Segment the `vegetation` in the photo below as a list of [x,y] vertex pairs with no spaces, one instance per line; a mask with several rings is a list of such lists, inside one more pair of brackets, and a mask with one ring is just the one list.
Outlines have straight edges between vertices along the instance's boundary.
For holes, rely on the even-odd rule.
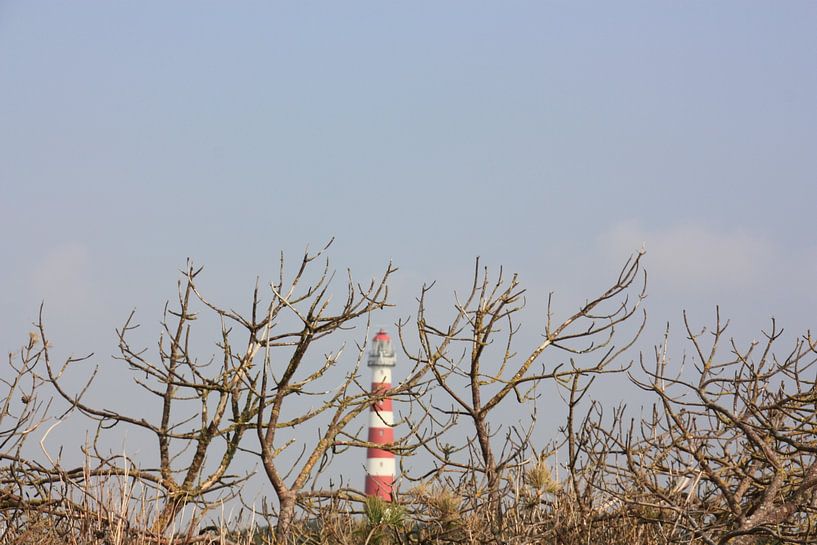
[[[177,302],[167,306],[156,352],[134,346],[135,318],[132,314],[118,331],[118,364],[155,403],[156,412],[125,413],[88,402],[97,370],[83,370],[89,357],[55,360],[42,316],[24,346],[10,356],[3,372],[0,411],[0,542],[101,544],[196,543],[343,543],[368,544],[451,543],[670,544],[731,545],[817,542],[817,388],[817,343],[807,334],[780,353],[781,331],[773,321],[763,341],[742,347],[726,337],[727,326],[718,315],[713,330],[697,330],[685,319],[690,356],[672,364],[668,333],[651,358],[625,359],[647,320],[642,307],[646,280],[639,255],[628,261],[609,287],[563,319],[555,319],[549,303],[540,344],[526,348],[517,346],[518,316],[525,300],[518,279],[477,267],[464,297],[456,297],[449,320],[428,317],[431,288],[423,286],[413,322],[398,323],[403,355],[412,365],[404,380],[387,391],[370,392],[360,366],[367,344],[355,346],[355,365],[340,367],[345,330],[368,323],[374,313],[388,306],[388,281],[395,269],[390,264],[379,278],[363,286],[348,277],[340,299],[332,299],[333,272],[322,252],[304,255],[290,274],[282,256],[278,279],[265,290],[255,285],[246,316],[206,300],[197,283],[201,270],[189,264],[183,272]],[[369,497],[332,472],[340,453],[369,446],[366,436],[354,428],[354,419],[386,395],[406,407],[398,424],[404,432],[390,448],[404,460],[425,460],[405,466],[392,503]],[[247,477],[234,471],[239,459],[256,459],[275,496],[259,510],[244,504],[241,518],[228,520],[219,514],[226,501],[242,506],[242,485]],[[83,462],[72,466],[46,446],[46,437],[67,416],[85,419],[93,433],[80,447]],[[617,374],[653,396],[650,408],[604,407],[589,392]],[[534,432],[536,399],[548,385],[562,393],[566,415],[555,439],[544,444]],[[150,438],[153,451],[142,461],[104,447],[129,429]],[[206,316],[218,324],[217,357],[196,355]],[[79,387],[67,378],[78,371],[87,378]],[[500,416],[500,409],[520,416],[516,422]]]

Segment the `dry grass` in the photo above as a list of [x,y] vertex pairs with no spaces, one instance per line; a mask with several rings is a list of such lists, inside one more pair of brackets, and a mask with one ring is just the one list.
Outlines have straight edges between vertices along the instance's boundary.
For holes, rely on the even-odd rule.
[[[394,504],[370,499],[356,512],[351,510],[341,511],[331,507],[320,508],[296,520],[286,542],[318,545],[467,544],[494,543],[516,544],[555,543],[566,545],[616,544],[643,545],[659,543],[655,531],[635,521],[616,516],[590,517],[581,513],[561,491],[537,495],[535,503],[530,494],[521,496],[518,505],[507,505],[507,524],[499,534],[491,528],[489,513],[463,509],[464,499],[455,491],[432,484],[421,484]],[[35,509],[22,509],[0,520],[1,543],[28,545],[181,545],[185,544],[230,545],[272,545],[275,539],[266,524],[250,521],[216,522],[204,528],[202,523],[185,525],[196,517],[182,518],[178,526],[158,536],[151,532],[151,520],[158,507],[134,495],[133,487],[112,478],[107,484],[99,483],[100,497],[82,506],[75,504],[46,512]],[[527,473],[539,489],[557,486],[538,465]],[[118,492],[114,486],[123,486]]]

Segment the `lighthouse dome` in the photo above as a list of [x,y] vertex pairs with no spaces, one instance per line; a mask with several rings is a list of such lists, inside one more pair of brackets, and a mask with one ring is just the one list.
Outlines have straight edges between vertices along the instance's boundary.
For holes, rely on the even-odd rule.
[[381,366],[394,367],[396,360],[395,354],[390,337],[386,331],[381,329],[373,338],[371,347],[368,358],[368,366],[372,367]]

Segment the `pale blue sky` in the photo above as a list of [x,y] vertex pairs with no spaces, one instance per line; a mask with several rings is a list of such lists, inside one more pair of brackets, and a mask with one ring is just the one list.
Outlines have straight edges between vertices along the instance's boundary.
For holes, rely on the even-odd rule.
[[[55,346],[65,353],[95,351],[103,361],[114,349],[113,328],[136,306],[149,337],[158,334],[159,314],[188,255],[206,266],[207,293],[226,306],[243,306],[256,276],[270,278],[280,249],[291,255],[335,236],[334,263],[366,279],[392,259],[401,269],[394,286],[398,310],[379,319],[386,323],[413,312],[413,299],[423,281],[440,280],[439,300],[448,302],[451,289],[467,285],[475,255],[518,272],[529,291],[531,318],[539,316],[547,291],[554,290],[569,310],[605,283],[629,254],[646,242],[651,325],[639,346],[650,348],[668,319],[677,324],[681,309],[689,307],[700,324],[708,321],[716,303],[735,321],[735,333],[749,339],[774,315],[794,333],[815,327],[817,256],[817,2],[291,2],[49,2],[0,0],[0,340],[7,351],[22,343],[43,297]],[[534,341],[541,327],[532,321],[522,341]]]

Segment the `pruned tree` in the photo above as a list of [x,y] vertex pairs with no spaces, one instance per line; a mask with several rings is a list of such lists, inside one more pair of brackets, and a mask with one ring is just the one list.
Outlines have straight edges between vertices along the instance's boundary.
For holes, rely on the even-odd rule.
[[[514,338],[518,331],[517,314],[524,307],[523,290],[516,275],[507,280],[501,270],[495,279],[477,263],[470,288],[464,298],[455,297],[454,317],[442,326],[433,325],[425,312],[429,288],[422,289],[416,324],[420,349],[409,357],[429,367],[436,383],[436,400],[418,400],[434,416],[433,424],[418,435],[418,441],[436,463],[430,475],[450,487],[461,488],[461,483],[471,483],[468,508],[489,514],[494,534],[499,536],[504,526],[503,498],[512,492],[503,476],[506,471],[524,465],[532,452],[530,438],[532,424],[503,423],[497,416],[497,408],[507,401],[518,406],[526,406],[526,415],[533,414],[532,404],[539,384],[547,380],[572,389],[570,419],[579,400],[596,375],[623,369],[614,367],[614,362],[635,340],[643,327],[643,319],[622,339],[617,338],[617,329],[635,315],[644,296],[643,288],[637,291],[641,254],[629,261],[610,287],[586,302],[575,313],[560,321],[554,320],[549,299],[542,341],[519,355]],[[447,429],[457,421],[465,422],[466,438],[458,444],[449,444],[450,433],[441,438],[434,428]],[[576,446],[572,423],[569,419],[567,437],[570,461],[574,463]]]
[[[658,399],[650,412],[638,421],[619,417],[615,426],[598,423],[608,447],[601,458],[607,467],[603,490],[621,506],[625,516],[660,528],[665,543],[704,543],[708,545],[771,543],[814,543],[817,539],[817,397],[816,382],[817,346],[809,334],[798,339],[780,358],[774,353],[783,331],[773,321],[762,342],[753,342],[743,349],[732,339],[725,350],[727,324],[718,315],[714,329],[695,331],[684,315],[685,327],[693,354],[673,370],[668,353],[668,342],[656,349],[653,366],[642,360],[641,375],[632,377],[633,382]],[[684,368],[690,360],[693,369]]]
[[[177,301],[166,306],[156,351],[136,347],[134,313],[117,332],[119,368],[155,402],[155,412],[102,407],[94,399],[96,368],[86,369],[93,356],[58,358],[48,341],[42,313],[27,343],[8,359],[0,384],[0,539],[25,532],[31,521],[43,516],[61,539],[102,529],[105,536],[137,532],[152,542],[199,542],[193,531],[213,502],[238,496],[244,477],[233,470],[239,455],[259,461],[274,494],[275,542],[284,543],[321,534],[319,526],[297,523],[298,514],[323,517],[327,534],[346,539],[479,543],[547,539],[565,545],[608,542],[727,545],[816,543],[817,533],[817,342],[807,333],[779,357],[782,332],[774,322],[762,341],[743,347],[728,338],[719,315],[712,330],[695,330],[683,316],[691,353],[675,368],[670,359],[669,332],[649,364],[643,355],[638,373],[624,356],[644,328],[641,254],[630,259],[610,286],[563,319],[554,319],[550,297],[541,341],[520,350],[519,324],[525,293],[516,276],[492,275],[478,263],[465,297],[455,295],[454,312],[446,322],[431,319],[429,286],[420,291],[415,334],[406,322],[398,323],[402,348],[413,365],[406,378],[390,388],[370,390],[360,371],[373,314],[387,306],[392,265],[366,285],[347,280],[335,290],[334,273],[323,250],[304,254],[290,274],[282,255],[277,278],[265,289],[254,286],[247,315],[218,305],[204,297],[199,285],[200,270],[188,264],[179,283]],[[374,446],[406,455],[419,452],[432,462],[419,476],[404,469],[403,478],[419,482],[408,494],[394,493],[398,505],[368,501],[357,487],[331,477],[340,452]],[[638,418],[631,418],[624,403],[610,410],[591,398],[599,377],[623,372],[656,402]],[[372,445],[354,420],[387,397],[406,401],[398,423],[408,428],[403,438],[390,445]],[[92,434],[83,447],[85,462],[71,467],[44,445],[49,433],[68,415],[90,418]],[[552,443],[541,446],[533,439],[537,399],[547,384],[563,396],[565,419]],[[123,428],[153,438],[155,467],[105,449]],[[153,495],[155,510],[134,516],[128,508],[135,482]],[[338,515],[365,504],[368,524]],[[217,330],[214,350],[201,347],[208,322]],[[178,524],[186,505],[196,512],[180,535]],[[74,369],[84,371],[87,380],[78,386],[69,379]],[[32,437],[37,432],[43,457],[32,456]],[[110,481],[120,488],[107,498],[101,491]]]
[[[426,370],[420,364],[399,384],[388,390],[372,392],[360,380],[360,364],[365,351],[365,343],[358,344],[355,364],[342,373],[333,388],[319,389],[328,372],[336,367],[343,350],[342,346],[318,359],[311,356],[310,349],[317,341],[350,327],[353,323],[388,305],[388,280],[395,270],[390,264],[381,276],[366,285],[357,284],[348,276],[343,301],[335,307],[329,291],[333,276],[327,259],[316,280],[304,283],[305,272],[320,254],[313,255],[305,255],[293,279],[285,281],[283,259],[278,281],[271,285],[272,297],[263,314],[254,312],[251,320],[245,322],[254,331],[259,345],[263,347],[264,359],[258,386],[254,391],[260,401],[255,423],[263,468],[280,502],[275,537],[282,542],[288,535],[297,505],[314,498],[351,497],[362,500],[364,496],[352,488],[327,489],[318,485],[317,477],[340,448],[370,446],[367,439],[351,430],[351,424],[356,417],[387,396],[395,397],[410,393],[419,383]],[[302,438],[282,437],[281,429],[303,426],[311,421],[321,423],[317,436],[312,442]],[[298,398],[307,395],[315,399],[313,407],[290,418],[284,416],[284,406],[296,403]],[[281,463],[280,454],[300,441],[301,452],[294,463]],[[290,329],[275,327],[285,313],[294,324]],[[260,307],[260,301],[255,297],[253,309]],[[229,316],[235,320],[242,320],[237,316]]]
[[[88,364],[93,355],[67,358],[57,365],[49,348],[42,315],[38,325],[41,346],[26,358],[17,378],[9,384],[12,391],[27,373],[35,377],[35,384],[47,383],[68,406],[64,414],[78,413],[94,421],[95,434],[84,448],[85,466],[68,470],[55,463],[48,471],[52,481],[67,483],[82,495],[89,479],[115,476],[137,481],[155,492],[159,509],[153,515],[147,530],[156,538],[169,531],[186,505],[198,506],[198,515],[189,521],[191,531],[214,502],[229,499],[240,492],[238,485],[248,476],[233,475],[229,470],[240,452],[257,455],[277,498],[276,539],[286,540],[298,505],[304,506],[317,499],[366,499],[355,486],[319,487],[319,477],[341,450],[369,446],[368,438],[351,428],[355,418],[385,397],[415,396],[427,369],[419,364],[406,378],[389,390],[371,392],[360,380],[359,366],[367,343],[356,343],[357,356],[345,370],[337,367],[347,338],[339,334],[356,325],[367,324],[371,313],[388,306],[388,280],[395,270],[390,264],[380,277],[363,286],[348,279],[343,300],[334,305],[330,291],[333,275],[327,258],[315,276],[311,268],[324,254],[326,247],[315,254],[305,253],[292,278],[285,281],[285,262],[282,254],[278,280],[270,284],[269,301],[265,304],[258,283],[254,288],[248,316],[218,306],[205,297],[197,284],[201,270],[188,263],[179,285],[177,306],[166,305],[157,352],[135,347],[130,338],[137,326],[133,312],[117,332],[119,354],[114,359],[123,364],[134,384],[155,398],[159,411],[154,419],[141,410],[134,412],[100,406],[91,399],[99,367],[85,370],[87,381],[77,388],[68,387],[67,375]],[[155,438],[157,467],[141,466],[122,453],[106,452],[104,437],[129,426]],[[194,335],[205,314],[220,325],[216,356],[200,357],[201,343]],[[21,439],[20,429],[33,417],[24,414],[8,432],[9,441]],[[316,349],[333,333],[338,338],[334,350],[317,356]],[[98,517],[110,524],[124,513],[107,513]],[[42,376],[33,374],[31,362],[43,361]],[[317,439],[310,444],[303,429],[317,430]],[[388,447],[408,453],[402,440]],[[300,446],[300,455],[287,455]]]
[[34,372],[43,352],[43,345],[37,332],[31,332],[27,342],[18,353],[9,353],[6,368],[0,379],[0,455],[0,533],[0,542],[4,542],[8,532],[18,530],[29,521],[31,511],[50,511],[58,501],[53,492],[54,481],[48,467],[31,458],[25,447],[34,433],[40,430],[49,417],[50,397],[40,395],[42,381]]
[[[222,323],[218,357],[198,358],[192,349],[193,323],[199,317],[192,307],[198,294],[193,285],[201,270],[189,263],[178,285],[177,308],[165,307],[157,353],[153,356],[145,349],[132,347],[128,337],[137,327],[133,312],[117,332],[119,355],[114,358],[125,365],[134,383],[157,399],[160,410],[157,421],[148,420],[143,412],[129,414],[116,409],[98,407],[83,400],[97,371],[93,371],[87,385],[79,393],[72,393],[63,384],[63,377],[70,368],[84,362],[89,358],[68,358],[60,367],[54,366],[47,346],[43,351],[48,381],[70,407],[97,422],[97,435],[86,452],[96,474],[120,475],[124,473],[158,491],[161,507],[150,527],[158,535],[169,528],[180,511],[188,504],[199,505],[202,517],[211,503],[207,498],[214,496],[221,500],[234,494],[236,485],[245,479],[228,473],[248,424],[257,409],[256,400],[247,392],[248,375],[259,347],[251,337],[242,350],[236,350],[229,336],[230,330]],[[159,468],[149,469],[135,465],[122,455],[104,452],[98,447],[100,435],[117,426],[130,426],[144,431],[155,437]],[[46,331],[40,319],[39,329],[44,341]],[[206,465],[208,455],[217,459],[214,465]]]

